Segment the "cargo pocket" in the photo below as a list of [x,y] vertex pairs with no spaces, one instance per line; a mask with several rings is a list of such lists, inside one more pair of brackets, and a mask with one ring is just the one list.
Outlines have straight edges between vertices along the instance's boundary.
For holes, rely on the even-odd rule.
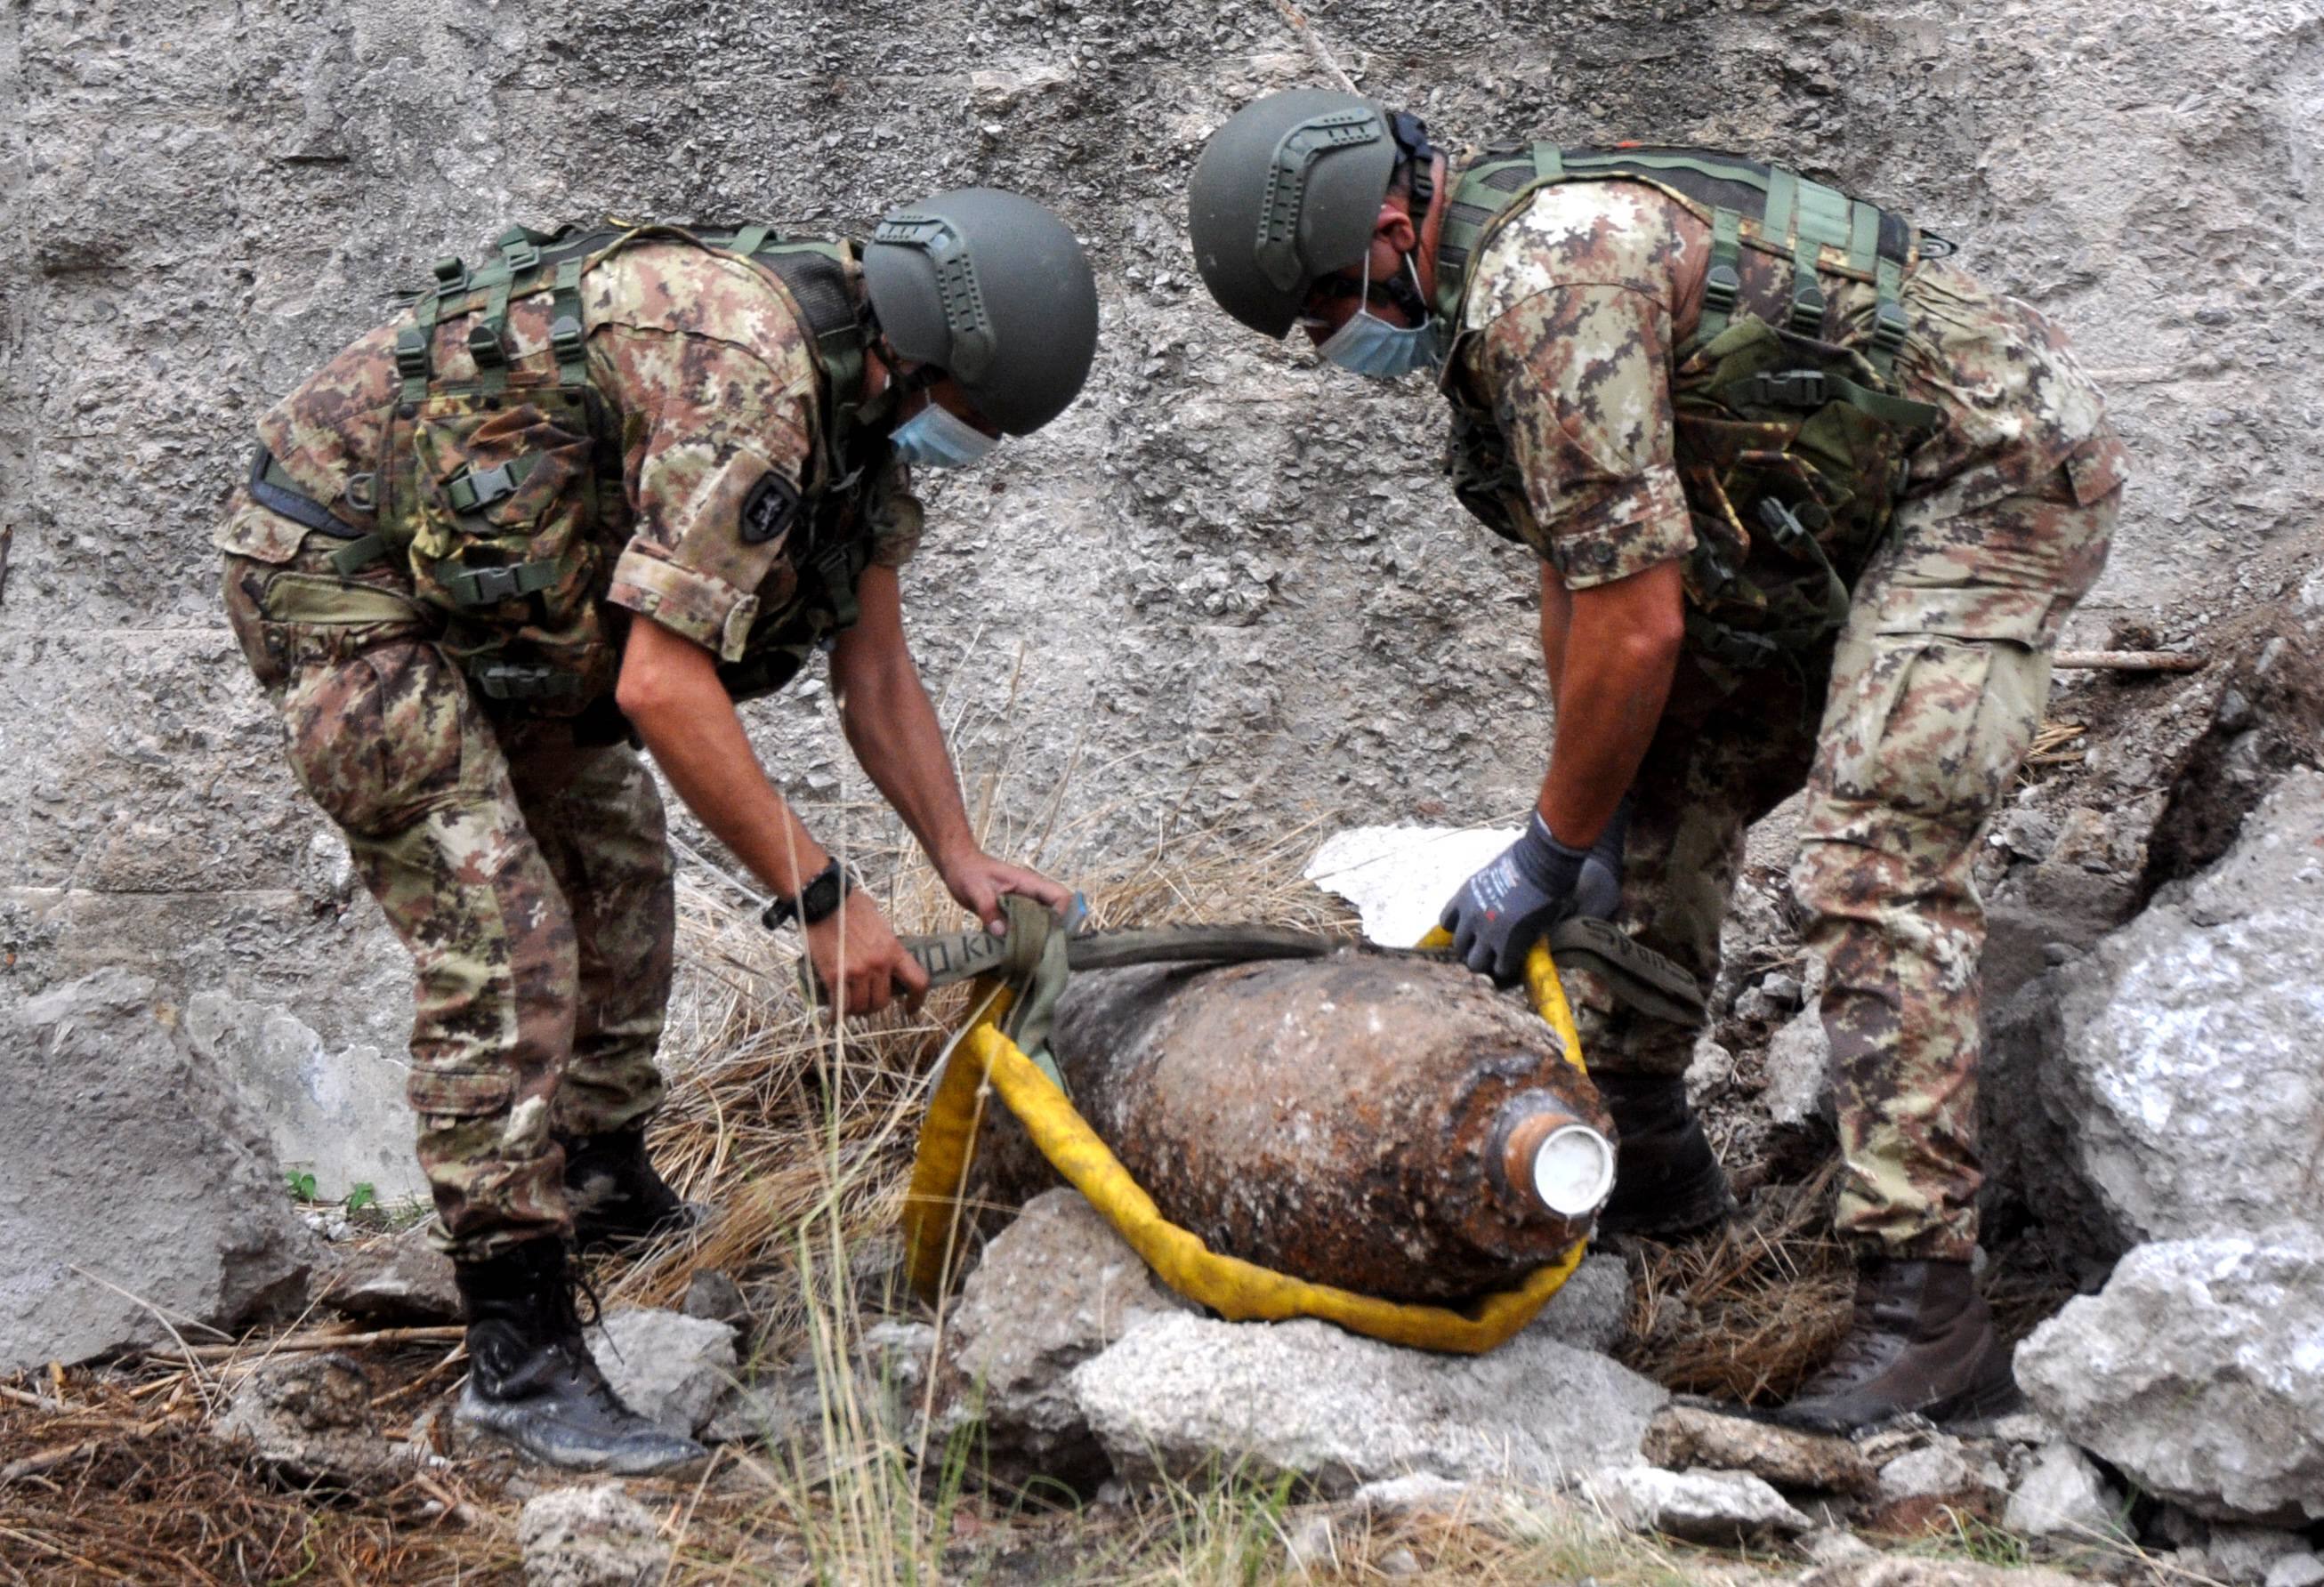
[[2083,443],[2065,459],[2064,468],[2074,502],[2080,506],[2093,506],[2124,488],[2128,477],[2127,456],[2118,438],[2108,430]]
[[468,708],[466,686],[432,644],[409,643],[381,646],[344,660],[307,666],[296,674],[282,697],[288,755],[295,775],[307,794],[343,829],[359,836],[380,836],[402,829],[426,810],[458,794],[467,761]]
[[514,1096],[514,1077],[498,1069],[415,1068],[407,1080],[407,1100],[414,1113],[424,1121],[454,1121],[498,1116],[509,1111]]
[[1930,817],[1980,818],[1998,803],[2030,745],[2046,704],[2051,661],[2042,634],[2051,598],[2041,593],[1990,587],[1937,588],[1909,586],[1886,590],[1867,640],[1852,647],[1854,666],[1834,678],[1834,706],[1823,730],[1828,784],[1838,798]]

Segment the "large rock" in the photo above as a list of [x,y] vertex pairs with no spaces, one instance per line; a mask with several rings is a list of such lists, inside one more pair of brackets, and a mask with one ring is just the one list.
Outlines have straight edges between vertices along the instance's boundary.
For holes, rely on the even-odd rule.
[[1891,1555],[1823,1565],[1797,1578],[1794,1587],[2088,1587],[2087,1579],[2044,1568],[2014,1569],[1956,1560]]
[[2017,1481],[2003,1517],[2007,1529],[2034,1537],[2056,1537],[2068,1542],[2129,1541],[2124,1530],[2125,1500],[2079,1447],[2070,1443],[2058,1442],[2043,1446]]
[[196,1054],[215,1060],[242,1083],[246,1099],[267,1127],[277,1157],[286,1167],[314,1174],[320,1199],[342,1200],[358,1185],[368,1185],[383,1202],[427,1197],[429,1186],[413,1152],[414,1121],[403,1093],[409,1066],[400,1047],[391,1055],[366,1042],[334,1050],[316,1029],[286,1010],[206,991],[189,1001],[185,1024]]
[[211,1429],[215,1435],[245,1447],[254,1458],[299,1483],[338,1485],[402,1472],[413,1460],[413,1452],[382,1436],[370,1405],[374,1386],[360,1361],[337,1352],[279,1356],[261,1362],[232,1389],[228,1407]]
[[263,1130],[216,1066],[189,1053],[147,978],[108,969],[26,1001],[0,1045],[22,1059],[7,1065],[8,1102],[0,1113],[0,1374],[170,1340],[165,1316],[182,1333],[232,1329],[298,1303],[323,1251],[294,1215]]
[[[1038,1195],[986,1249],[945,1330],[945,1358],[938,1381],[938,1432],[945,1434],[978,1425],[977,1447],[995,1475],[1019,1481],[1037,1475],[1086,1486],[1114,1469],[1106,1444],[1093,1429],[1078,1369],[1150,1318],[1192,1312],[1193,1306],[1160,1283],[1094,1207],[1075,1190],[1059,1188]],[[1586,1258],[1526,1332],[1526,1340],[1590,1352],[1605,1352],[1621,1336],[1630,1287],[1627,1269],[1617,1258]]]
[[463,1320],[464,1310],[451,1259],[431,1242],[429,1225],[422,1223],[395,1235],[368,1242],[342,1259],[323,1294],[325,1303],[355,1318],[379,1325],[452,1324]]
[[[818,1351],[761,1371],[753,1382],[735,1387],[695,1435],[709,1443],[762,1442],[793,1456],[853,1460],[852,1429],[867,1429],[880,1437],[901,1440],[910,1436],[922,1413],[936,1340],[936,1329],[924,1323],[893,1318],[873,1323],[853,1340],[845,1378],[834,1377]],[[839,1427],[841,1448],[825,1448],[827,1429]]]
[[2000,1023],[1983,1079],[1989,1164],[2045,1222],[2067,1224],[2084,1246],[2107,1255],[2150,1240],[2324,1225],[2315,1176],[2317,1143],[2324,1138],[2324,1066],[2316,1063],[2315,1031],[2324,1028],[2324,774],[2303,770],[2288,775],[2248,818],[2230,853],[2190,886],[2165,890],[2147,911],[2087,955],[2026,988]]
[[2126,1473],[2144,1490],[2209,1517],[2280,1522],[2324,1519],[2324,1238],[2291,1244],[2222,1237],[2144,1246],[2122,1259],[2101,1296],[2075,1299],[2019,1347],[2015,1362],[2018,1379],[2035,1404],[2080,1444]]
[[1038,1195],[989,1246],[968,1278],[945,1332],[945,1358],[938,1383],[938,1431],[946,1435],[975,1422],[983,1426],[978,1446],[1005,1480],[1045,1476],[1074,1484],[1103,1478],[1108,1464],[1074,1396],[1069,1374],[1143,1318],[1190,1308],[1162,1285],[1080,1192],[1060,1187]]
[[528,1499],[519,1517],[518,1532],[527,1587],[648,1587],[665,1579],[673,1555],[655,1515],[615,1483],[552,1490]]
[[1764,1480],[1745,1472],[1702,1469],[1678,1472],[1643,1465],[1599,1472],[1586,1480],[1582,1492],[1618,1525],[1636,1531],[1655,1531],[1692,1542],[1721,1546],[1748,1546],[1808,1532],[1813,1524]]
[[1366,1481],[1424,1470],[1451,1479],[1553,1489],[1600,1468],[1634,1464],[1647,1422],[1668,1398],[1659,1387],[1607,1359],[1530,1330],[1493,1352],[1473,1358],[1436,1355],[1379,1343],[1310,1319],[1273,1325],[1237,1324],[1180,1314],[1147,1320],[1072,1374],[1077,1403],[1119,1472],[1135,1480],[1220,1470],[1294,1473],[1326,1493],[1346,1492]]
[[737,1371],[736,1332],[729,1324],[655,1308],[630,1308],[609,1314],[586,1335],[594,1358],[623,1403],[669,1433],[691,1437],[709,1421],[733,1389]]
[[1655,1416],[1641,1450],[1650,1463],[1673,1471],[1696,1467],[1745,1472],[1782,1487],[1856,1495],[1869,1493],[1876,1484],[1876,1471],[1855,1444],[1843,1437],[1798,1431],[1741,1416],[1723,1415],[1700,1407],[1672,1405]]

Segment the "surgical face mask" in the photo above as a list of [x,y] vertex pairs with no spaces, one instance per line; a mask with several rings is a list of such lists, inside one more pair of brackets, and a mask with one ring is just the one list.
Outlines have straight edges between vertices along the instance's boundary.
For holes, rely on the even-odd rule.
[[890,435],[890,443],[899,457],[907,463],[936,467],[958,467],[975,463],[990,454],[997,445],[997,439],[979,430],[932,400],[926,407],[899,426]]
[[[1369,314],[1369,254],[1366,256],[1362,289],[1356,313],[1318,348],[1323,357],[1337,366],[1362,375],[1382,379],[1396,378],[1421,367],[1434,368],[1443,358],[1432,317],[1411,328],[1397,327]],[[1412,273],[1416,293],[1419,288],[1416,269],[1408,254],[1403,263]]]

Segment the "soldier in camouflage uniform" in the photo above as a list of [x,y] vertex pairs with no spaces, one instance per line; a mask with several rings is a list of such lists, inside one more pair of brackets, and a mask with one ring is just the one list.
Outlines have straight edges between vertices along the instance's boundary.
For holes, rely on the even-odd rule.
[[[1706,151],[1501,146],[1450,162],[1414,119],[1351,95],[1303,90],[1249,106],[1213,137],[1193,181],[1196,261],[1222,308],[1274,337],[1300,324],[1335,364],[1377,376],[1437,365],[1456,420],[1449,468],[1464,505],[1540,558],[1542,642],[1559,731],[1526,835],[1456,892],[1443,919],[1470,964],[1513,980],[1532,941],[1565,913],[1602,913],[1710,984],[1746,826],[1803,785],[1808,796],[1792,884],[1829,975],[1820,1010],[1831,1041],[1844,1171],[1837,1225],[1859,1257],[1858,1311],[1842,1349],[1780,1415],[1806,1426],[1863,1426],[1905,1410],[1961,1415],[2008,1398],[2008,1360],[1971,1279],[1979,1172],[1973,1131],[1982,909],[1970,875],[1979,839],[2041,723],[2058,632],[2105,562],[2124,466],[2097,392],[2045,319],[1941,259],[1950,249],[1892,215],[1781,170]],[[1731,1203],[1681,1079],[1700,1031],[1622,1006],[1598,977],[1570,973],[1591,1066],[1621,1131],[1620,1177],[1602,1225],[1670,1235],[1714,1223]]]
[[1095,347],[1094,280],[1073,235],[1044,208],[1010,194],[969,189],[890,216],[868,247],[788,243],[766,230],[507,234],[497,262],[473,273],[449,260],[410,312],[351,345],[261,420],[262,448],[218,534],[229,617],[250,662],[281,709],[293,772],[343,833],[361,874],[412,955],[417,977],[409,1093],[440,1226],[468,1307],[471,1379],[459,1414],[553,1462],[642,1472],[699,1455],[622,1407],[580,1343],[566,1245],[619,1243],[691,1221],[644,1154],[644,1127],[664,1095],[654,1059],[672,979],[673,868],[657,785],[632,744],[641,741],[683,799],[775,895],[768,924],[798,918],[815,969],[846,1012],[866,1012],[927,985],[879,911],[792,813],[755,758],[733,702],[779,687],[813,647],[826,647],[846,737],[964,907],[993,922],[1008,892],[1063,905],[1065,889],[981,852],[901,627],[898,575],[922,531],[905,465],[957,465],[1062,411],[1080,387]]

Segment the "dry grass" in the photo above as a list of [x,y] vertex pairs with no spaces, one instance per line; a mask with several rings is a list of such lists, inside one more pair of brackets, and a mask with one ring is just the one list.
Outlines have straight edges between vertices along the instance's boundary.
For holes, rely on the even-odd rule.
[[1629,1257],[1634,1280],[1628,1339],[1620,1353],[1625,1363],[1676,1390],[1753,1405],[1782,1399],[1829,1353],[1849,1325],[1855,1277],[1849,1253],[1831,1233],[1835,1164],[1803,1186],[1762,1186],[1745,1213],[1712,1236],[1677,1245],[1635,1241]]
[[225,1450],[205,1432],[198,1397],[177,1399],[183,1375],[154,1379],[165,1390],[139,1399],[133,1386],[74,1373],[49,1385],[51,1410],[0,1401],[0,1444],[13,1466],[62,1451],[65,1457],[0,1484],[0,1580],[16,1583],[151,1582],[207,1587],[258,1582],[513,1582],[514,1552],[493,1528],[442,1523],[442,1495],[415,1480],[356,1493],[327,1493],[284,1486]]

